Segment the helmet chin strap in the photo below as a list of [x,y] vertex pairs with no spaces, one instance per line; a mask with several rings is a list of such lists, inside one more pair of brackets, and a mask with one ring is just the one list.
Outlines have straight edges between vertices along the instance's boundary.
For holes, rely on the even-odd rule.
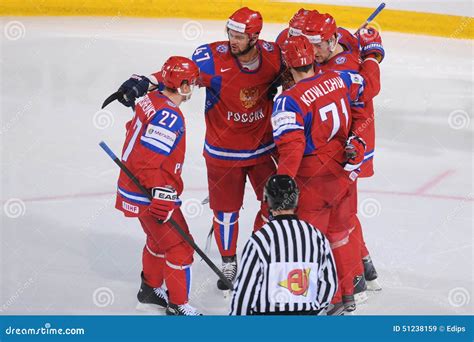
[[[329,47],[331,52],[334,52],[338,44],[339,36],[338,38],[337,34],[335,40],[333,37],[329,42]],[[331,42],[332,41],[335,43],[331,44]]]
[[191,97],[193,90],[193,85],[190,86],[190,91],[186,93],[182,92],[181,87],[177,89],[178,94],[184,97],[184,98],[183,102],[188,101]]

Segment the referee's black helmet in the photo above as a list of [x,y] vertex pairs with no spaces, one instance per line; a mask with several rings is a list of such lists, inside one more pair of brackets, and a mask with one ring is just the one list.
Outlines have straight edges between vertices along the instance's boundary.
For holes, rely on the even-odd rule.
[[283,210],[296,209],[298,202],[299,190],[295,181],[293,178],[287,175],[274,175],[269,178],[264,188],[264,200],[268,205],[271,210]]

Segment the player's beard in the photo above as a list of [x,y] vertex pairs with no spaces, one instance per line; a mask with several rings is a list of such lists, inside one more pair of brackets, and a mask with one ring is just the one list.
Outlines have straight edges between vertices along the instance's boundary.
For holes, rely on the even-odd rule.
[[232,46],[230,46],[230,50],[231,54],[235,57],[237,57],[245,55],[251,51],[255,45],[257,43],[251,44],[249,41],[249,43],[245,49],[241,51],[235,52],[232,51]]

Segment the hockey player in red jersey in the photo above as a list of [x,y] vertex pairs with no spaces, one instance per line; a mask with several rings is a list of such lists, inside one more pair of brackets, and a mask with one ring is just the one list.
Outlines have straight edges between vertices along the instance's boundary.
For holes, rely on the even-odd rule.
[[[365,78],[372,93],[366,101],[360,101],[352,106],[353,120],[351,130],[363,138],[367,146],[359,177],[369,177],[373,175],[373,161],[375,140],[374,109],[371,97],[376,96],[380,88],[380,79],[378,65],[384,57],[384,51],[379,34],[373,29],[362,29],[356,38],[344,28],[337,28],[335,20],[329,14],[311,13],[307,16],[303,33],[315,46],[316,72],[322,72],[328,70],[343,70],[360,73]],[[362,262],[355,262],[353,266],[356,288],[356,296],[358,301],[364,301],[367,297],[365,293],[365,283],[364,274],[370,289],[377,290],[381,289],[377,281],[377,275],[364,241],[359,219],[354,214],[354,230],[351,235],[350,245],[355,249],[360,251]],[[363,68],[372,70],[365,74]],[[352,186],[357,187],[356,181]]]
[[346,258],[355,257],[339,251],[346,249],[353,224],[352,219],[357,209],[357,197],[352,193],[356,190],[352,185],[356,180],[364,151],[365,145],[362,139],[351,132],[352,115],[350,109],[351,103],[365,99],[363,91],[366,82],[361,76],[353,73],[328,71],[317,75],[314,70],[314,49],[306,36],[289,37],[283,48],[284,59],[294,78],[296,85],[282,93],[275,101],[272,117],[273,133],[279,152],[278,174],[288,174],[296,179],[301,190],[298,214],[301,218],[312,224],[326,234],[331,244],[338,269],[339,287],[335,303],[353,295],[352,273],[347,268]]
[[[293,16],[289,22],[288,28],[286,28],[276,37],[276,42],[280,48],[281,48],[287,39],[292,36],[297,36],[301,35],[303,30],[307,15],[310,11],[302,8],[297,11]],[[281,77],[281,82],[283,90],[287,89],[294,85],[294,81],[289,70],[286,67]]]
[[[141,288],[137,296],[141,307],[147,306],[164,307],[168,315],[200,315],[198,311],[187,303],[191,279],[191,266],[193,259],[193,250],[172,227],[168,220],[172,217],[189,235],[189,230],[179,206],[179,197],[184,189],[181,174],[184,160],[186,140],[185,133],[185,119],[179,108],[180,104],[190,98],[199,75],[199,70],[192,60],[183,57],[173,56],[166,61],[161,71],[161,77],[164,84],[164,91],[151,91],[137,103],[134,117],[127,125],[127,132],[122,154],[122,161],[145,188],[149,189],[153,196],[151,202],[122,170],[118,180],[116,208],[123,212],[125,216],[138,218],[147,237],[142,257],[143,268]],[[162,287],[165,283],[168,291]]]
[[[239,229],[239,216],[243,201],[245,184],[248,177],[258,199],[261,203],[260,211],[256,215],[254,229],[261,228],[268,216],[268,210],[262,201],[264,185],[269,176],[275,173],[275,166],[272,157],[275,147],[272,136],[271,119],[273,100],[273,91],[282,69],[280,50],[277,44],[260,40],[259,36],[263,23],[260,13],[244,7],[232,14],[226,24],[228,40],[215,42],[198,47],[192,57],[201,70],[201,85],[206,88],[205,110],[206,132],[204,151],[207,169],[210,206],[214,213],[213,224],[215,238],[222,258],[222,271],[231,282],[235,279],[237,268],[236,248]],[[218,288],[225,290],[225,286],[219,279]]]

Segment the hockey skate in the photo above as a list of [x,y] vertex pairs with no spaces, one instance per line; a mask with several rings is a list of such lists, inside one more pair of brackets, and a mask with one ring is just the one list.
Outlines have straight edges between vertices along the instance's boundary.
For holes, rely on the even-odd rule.
[[359,305],[365,303],[368,299],[367,290],[367,286],[364,275],[355,276],[353,281],[354,285],[354,299],[356,304]]
[[341,302],[334,304],[330,304],[327,309],[326,314],[328,316],[340,316],[344,315],[344,304]]
[[186,304],[178,305],[170,303],[169,304],[166,310],[166,315],[185,316],[202,316],[202,314],[195,308],[187,303]]
[[356,310],[356,304],[355,300],[354,295],[343,295],[342,298],[344,309],[345,313],[351,313]]
[[155,312],[158,310],[166,309],[168,305],[168,294],[166,290],[161,287],[157,288],[153,288],[149,286],[144,282],[143,273],[142,271],[141,278],[142,280],[140,289],[137,295],[138,303],[136,307],[137,310],[151,312]]
[[[222,266],[221,270],[224,275],[228,280],[232,282],[235,280],[237,272],[237,257],[235,256],[231,256],[229,257],[222,257]],[[221,279],[218,279],[217,284],[218,289],[223,291],[224,297],[227,298],[230,294],[230,290],[226,285]]]
[[372,291],[379,291],[383,289],[378,281],[378,275],[376,270],[371,259],[370,254],[362,259],[363,261],[364,271],[364,275],[366,280],[367,286],[367,290]]

